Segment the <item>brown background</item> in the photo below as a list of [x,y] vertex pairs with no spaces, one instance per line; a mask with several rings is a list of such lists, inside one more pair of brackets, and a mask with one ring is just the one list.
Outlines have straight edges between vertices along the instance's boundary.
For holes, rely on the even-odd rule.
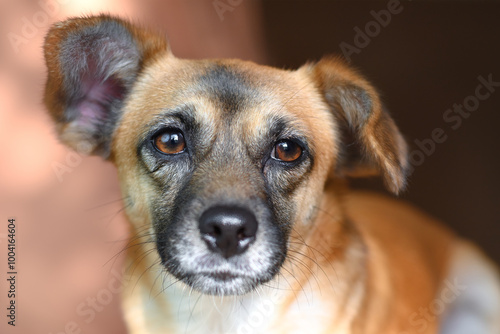
[[[443,113],[455,103],[462,103],[467,96],[472,95],[479,82],[476,77],[492,74],[494,81],[500,82],[500,4],[496,2],[432,2],[402,1],[403,11],[393,16],[389,25],[381,30],[360,53],[352,55],[352,64],[359,68],[375,85],[383,95],[383,100],[414,150],[414,139],[430,138],[433,128],[443,128],[448,138],[446,142],[437,145],[435,151],[412,174],[407,191],[402,196],[445,222],[460,234],[477,242],[500,263],[500,88],[481,104],[457,130],[452,130],[442,119]],[[357,26],[364,30],[365,23],[374,20],[369,11],[386,9],[387,1],[362,2],[358,1],[264,1],[265,31],[272,65],[296,67],[309,60],[319,59],[324,54],[341,53],[340,43],[346,42],[352,45],[355,34],[353,28]],[[378,182],[370,182],[368,186],[380,188]]]

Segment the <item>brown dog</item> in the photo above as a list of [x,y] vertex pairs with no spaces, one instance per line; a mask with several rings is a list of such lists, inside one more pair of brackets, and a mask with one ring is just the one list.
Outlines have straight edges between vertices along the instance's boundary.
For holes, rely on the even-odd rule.
[[237,60],[180,60],[171,54],[164,38],[107,15],[72,19],[54,25],[44,42],[48,74],[45,101],[63,142],[76,150],[110,159],[118,169],[127,214],[134,232],[127,256],[132,279],[123,294],[123,310],[131,333],[270,333],[401,334],[405,333],[500,334],[500,291],[497,268],[473,246],[453,235],[431,218],[398,201],[371,194],[349,192],[344,177],[380,173],[391,191],[397,193],[404,187],[407,164],[407,147],[395,124],[383,108],[375,90],[364,78],[337,59],[327,58],[294,71],[280,70]]

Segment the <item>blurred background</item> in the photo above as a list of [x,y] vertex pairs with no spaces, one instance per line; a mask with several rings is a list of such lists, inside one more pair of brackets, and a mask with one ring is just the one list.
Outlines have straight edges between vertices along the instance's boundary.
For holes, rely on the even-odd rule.
[[[81,157],[59,144],[41,102],[45,76],[42,53],[43,37],[51,23],[71,16],[109,12],[147,25],[167,33],[174,55],[187,58],[234,57],[285,68],[295,68],[310,60],[316,60],[325,54],[343,54],[371,80],[382,94],[384,102],[410,143],[414,167],[408,189],[402,197],[442,220],[459,234],[476,242],[499,263],[500,257],[500,88],[492,87],[491,94],[458,122],[448,123],[442,118],[449,108],[472,101],[481,77],[500,83],[500,3],[477,1],[403,1],[389,12],[390,1],[365,1],[145,0],[20,0],[16,1],[0,0],[0,227],[0,305],[6,305],[6,248],[7,218],[15,218],[17,223],[18,299],[18,327],[7,326],[3,315],[0,324],[0,333],[73,333],[77,327],[82,333],[103,334],[126,333],[119,310],[119,294],[115,292],[121,283],[121,251],[125,246],[128,233],[114,166],[95,157]],[[436,128],[443,129],[446,141],[421,148],[417,143],[428,142]],[[353,181],[353,186],[383,190],[379,180]],[[382,10],[392,14],[383,16]]]

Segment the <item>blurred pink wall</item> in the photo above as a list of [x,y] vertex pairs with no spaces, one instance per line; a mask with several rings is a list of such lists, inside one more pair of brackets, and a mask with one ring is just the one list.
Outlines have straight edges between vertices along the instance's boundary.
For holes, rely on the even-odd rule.
[[0,324],[0,333],[47,334],[73,333],[75,328],[80,328],[83,333],[102,334],[126,333],[119,307],[119,293],[115,292],[121,283],[121,251],[127,243],[127,224],[122,212],[122,205],[115,169],[112,165],[97,158],[80,156],[58,143],[51,123],[41,103],[45,77],[42,50],[43,38],[50,24],[68,17],[101,12],[107,12],[131,19],[165,31],[168,35],[174,54],[180,57],[198,58],[205,57],[236,57],[264,63],[266,59],[263,49],[259,1],[246,1],[224,13],[217,12],[211,0],[187,1],[77,0],[5,1],[0,4],[0,154],[0,256],[2,263],[0,274],[0,307],[4,309],[7,289],[5,275],[7,219],[15,217],[17,225],[17,255],[18,269],[17,327],[8,326],[3,315]]

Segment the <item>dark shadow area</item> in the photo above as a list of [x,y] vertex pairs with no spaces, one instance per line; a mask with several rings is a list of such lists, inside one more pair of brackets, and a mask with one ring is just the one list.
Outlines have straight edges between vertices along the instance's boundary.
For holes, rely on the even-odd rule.
[[[492,2],[401,2],[403,10],[391,16],[390,22],[377,33],[373,24],[369,43],[351,55],[353,65],[359,68],[380,91],[386,105],[409,142],[415,168],[410,178],[409,187],[402,197],[442,220],[461,235],[478,243],[498,262],[500,262],[500,155],[500,42],[500,3]],[[340,45],[344,42],[355,47],[356,26],[363,32],[367,23],[375,20],[372,12],[387,9],[387,1],[354,2],[312,1],[264,1],[265,29],[272,66],[295,68],[309,60],[316,60],[326,54],[342,54]],[[499,87],[491,87],[490,95],[475,106],[473,97],[480,82],[478,76],[498,82]],[[446,111],[465,102],[475,109],[467,117]],[[379,181],[356,181],[354,185],[380,189]],[[442,129],[444,142],[440,143],[431,140],[433,130]],[[486,94],[484,86],[479,92]]]

